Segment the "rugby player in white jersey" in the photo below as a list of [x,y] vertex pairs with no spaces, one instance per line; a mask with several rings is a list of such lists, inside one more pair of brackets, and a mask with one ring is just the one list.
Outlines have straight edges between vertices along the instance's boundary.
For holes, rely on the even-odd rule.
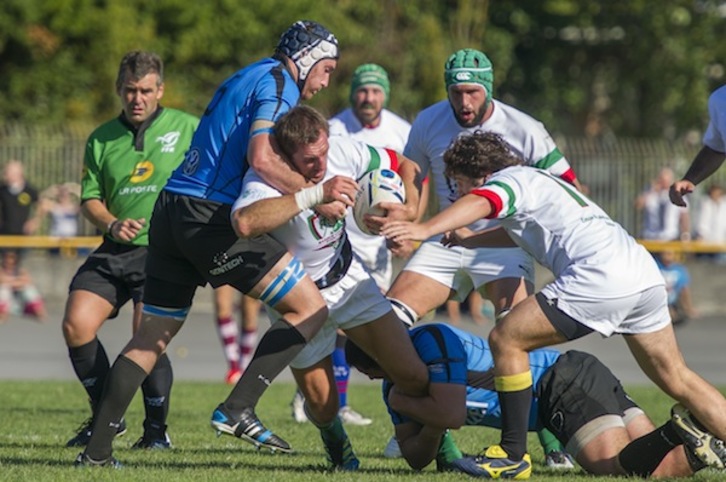
[[[390,82],[387,72],[379,65],[370,63],[361,65],[354,71],[351,83],[350,98],[351,106],[339,113],[329,120],[330,136],[343,135],[375,147],[391,149],[397,152],[403,152],[411,127],[410,123],[386,108],[390,98]],[[390,287],[393,273],[392,268],[391,254],[383,237],[367,235],[358,228],[353,218],[352,210],[349,210],[346,222],[346,229],[354,251],[369,269],[378,286],[385,291]]]
[[[368,63],[357,67],[353,73],[350,88],[350,106],[329,119],[330,136],[340,135],[354,139],[372,146],[402,152],[405,146],[411,126],[410,123],[386,108],[390,98],[390,82],[387,71],[378,64]],[[390,251],[384,237],[366,234],[359,229],[353,217],[352,209],[347,212],[346,229],[353,251],[368,269],[376,283],[384,293],[390,286],[393,274],[392,250],[397,257],[408,258],[412,251],[412,243],[406,243],[402,246],[392,246]],[[345,337],[340,335],[336,343],[336,348],[333,354],[333,363],[340,402],[340,416],[344,423],[354,425],[368,425],[372,423],[371,419],[360,414],[349,405],[347,391],[350,368],[345,359],[344,349]],[[303,408],[304,398],[298,389],[291,403],[293,418],[300,423],[307,421]],[[423,189],[420,204],[424,206],[427,201],[427,190]]]
[[[502,408],[502,431],[500,444],[488,447],[482,455],[470,459],[472,474],[488,478],[528,478],[531,468],[526,450],[527,417],[531,403],[532,381],[527,353],[533,349],[574,340],[593,332],[606,336],[621,333],[641,368],[664,392],[679,402],[672,410],[672,422],[633,442],[618,453],[613,453],[623,474],[650,474],[658,466],[659,452],[671,450],[674,440],[680,439],[703,464],[723,469],[726,462],[726,398],[711,385],[687,367],[677,343],[669,314],[664,281],[652,256],[598,206],[571,186],[543,171],[526,167],[504,139],[496,134],[479,132],[459,138],[445,153],[446,173],[457,181],[462,198],[422,225],[391,220],[381,231],[388,237],[398,240],[421,240],[444,232],[443,244],[470,247],[518,245],[554,274],[555,280],[514,307],[491,331],[489,340],[494,359],[494,381]],[[500,226],[478,233],[458,230],[481,218],[500,220]]]
[[[311,209],[322,201],[322,183],[333,182],[341,177],[357,179],[373,169],[386,168],[399,172],[409,194],[406,204],[391,207],[387,215],[397,219],[415,219],[418,208],[418,191],[421,181],[416,164],[390,150],[375,148],[342,136],[328,137],[328,124],[325,118],[311,107],[297,106],[281,117],[274,127],[274,138],[280,152],[297,171],[317,185],[294,194],[283,195],[250,170],[245,177],[242,192],[233,209],[232,223],[239,236],[251,238],[267,232],[299,257],[308,275],[314,280],[329,308],[329,318],[321,330],[306,346],[290,365],[294,376],[306,399],[305,405],[308,417],[320,430],[329,460],[334,467],[345,470],[356,470],[359,464],[338,415],[338,397],[330,356],[335,347],[336,332],[339,327],[358,345],[377,360],[403,388],[413,396],[422,396],[428,383],[427,369],[416,353],[404,326],[393,311],[391,306],[357,257],[352,255],[343,220],[331,223]],[[278,318],[274,312],[269,312],[272,319]]]
[[[493,66],[485,54],[473,49],[463,49],[452,54],[445,63],[444,78],[449,98],[424,109],[414,121],[404,153],[409,158],[420,165],[422,172],[429,172],[438,197],[440,210],[446,208],[458,198],[456,183],[445,174],[443,155],[448,146],[460,135],[480,130],[495,132],[503,136],[525,163],[548,171],[579,188],[576,177],[570,165],[542,124],[528,115],[493,98]],[[460,248],[448,249],[441,246],[437,237],[425,241],[408,262],[387,293],[402,320],[411,325],[428,312],[444,304],[448,299],[465,300],[473,288],[492,301],[498,317],[533,292],[534,267],[531,257],[519,248],[497,248],[470,250]],[[548,450],[547,465],[562,468],[572,468],[572,463],[563,452],[554,447],[557,441],[550,437],[553,448]],[[479,220],[470,227],[475,230],[483,229],[491,222]],[[542,439],[543,445],[549,445],[548,440]]]

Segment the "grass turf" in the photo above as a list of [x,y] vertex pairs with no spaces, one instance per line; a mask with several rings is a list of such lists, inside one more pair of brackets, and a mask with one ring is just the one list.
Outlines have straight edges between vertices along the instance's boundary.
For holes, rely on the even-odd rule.
[[[128,448],[141,434],[143,409],[139,395],[132,403],[126,416],[129,432],[115,441],[115,455],[125,466],[120,470],[101,468],[74,468],[72,463],[80,449],[65,448],[65,443],[88,414],[88,409],[82,389],[77,382],[58,381],[40,382],[0,381],[0,480],[33,480],[56,481],[101,480],[144,481],[150,480],[197,481],[233,480],[290,482],[328,480],[343,481],[458,481],[470,479],[462,474],[436,473],[433,464],[421,472],[414,472],[400,459],[392,460],[382,457],[382,450],[393,432],[377,386],[370,384],[351,385],[349,397],[354,408],[375,421],[368,427],[347,426],[347,430],[361,463],[361,469],[354,473],[331,472],[326,470],[324,451],[318,433],[311,424],[297,424],[291,419],[289,405],[295,389],[291,383],[275,383],[266,393],[258,409],[258,415],[267,426],[287,440],[296,451],[292,454],[270,454],[229,436],[216,437],[209,425],[210,412],[228,395],[229,387],[218,383],[177,382],[174,387],[168,428],[175,448],[167,451],[136,451]],[[608,477],[591,477],[580,470],[564,475],[543,466],[543,453],[533,433],[528,443],[534,464],[532,479],[557,482],[613,480]],[[671,401],[655,388],[634,387],[629,392],[651,416],[657,425],[668,419]],[[466,427],[453,433],[459,446],[465,453],[473,453],[498,440],[498,431],[479,427]],[[726,478],[723,472],[701,471],[694,480],[720,481]]]

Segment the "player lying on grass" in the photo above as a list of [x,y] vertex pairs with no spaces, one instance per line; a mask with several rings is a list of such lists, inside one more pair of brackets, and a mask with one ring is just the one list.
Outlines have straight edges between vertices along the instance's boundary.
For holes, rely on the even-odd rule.
[[[422,240],[438,233],[448,233],[442,242],[469,247],[519,245],[554,274],[555,280],[514,307],[491,331],[489,339],[494,360],[494,380],[503,412],[501,443],[487,449],[478,460],[480,467],[494,477],[497,467],[514,467],[511,472],[517,473],[526,469],[527,420],[530,411],[532,378],[528,355],[531,350],[576,339],[596,331],[605,337],[621,333],[642,370],[667,394],[685,406],[709,431],[699,429],[685,412],[677,412],[674,420],[681,430],[700,440],[696,452],[705,464],[723,468],[726,460],[726,400],[718,390],[687,367],[676,341],[667,306],[667,295],[663,279],[652,256],[592,201],[550,174],[521,165],[521,161],[497,134],[478,132],[458,138],[445,153],[446,173],[455,181],[463,196],[447,209],[420,225],[392,220],[381,230],[387,237],[396,240]],[[644,462],[655,459],[628,445],[617,457],[624,473],[640,473]],[[499,227],[472,235],[456,230],[482,217],[499,220]]]
[[[611,371],[592,355],[577,351],[561,354],[556,350],[540,349],[528,353],[534,385],[531,390],[532,404],[528,419],[528,430],[533,431],[545,427],[552,431],[586,471],[595,474],[621,475],[626,473],[657,477],[689,476],[705,466],[682,441],[672,420],[656,430],[650,419],[626,393]],[[429,396],[414,398],[400,393],[379,364],[349,340],[346,346],[346,354],[349,364],[373,379],[384,379],[383,393],[403,455],[413,469],[422,469],[436,458],[437,462],[451,454],[453,443],[448,438],[447,429],[457,429],[464,425],[500,428],[502,419],[501,409],[494,386],[492,353],[485,339],[445,324],[426,324],[412,329],[409,333],[418,354],[429,369],[430,381]],[[635,471],[626,472],[618,463],[618,454],[631,442],[640,445],[642,462]],[[480,470],[473,458],[463,458],[449,463],[454,468],[475,476],[487,477],[488,473]],[[531,467],[516,475],[526,477]]]
[[[406,394],[422,396],[426,391],[428,376],[425,367],[413,348],[405,327],[394,313],[391,306],[357,257],[353,256],[345,231],[344,211],[335,223],[329,222],[312,209],[321,199],[314,186],[297,194],[284,195],[263,180],[253,171],[248,171],[244,180],[242,193],[233,208],[233,225],[239,236],[246,238],[268,233],[294,253],[318,287],[329,309],[328,321],[290,364],[294,376],[306,399],[305,405],[308,417],[320,430],[329,460],[334,467],[354,471],[359,464],[338,416],[339,403],[331,356],[335,348],[336,329],[342,328],[348,336],[380,362]],[[386,168],[399,172],[409,194],[406,204],[392,205],[388,215],[401,219],[414,219],[417,213],[419,172],[415,164],[392,151],[375,148],[343,136],[328,137],[328,122],[322,115],[310,107],[296,106],[280,118],[274,128],[274,142],[293,168],[319,186],[337,179],[357,179],[373,169]],[[270,317],[275,320],[279,315],[270,309]]]

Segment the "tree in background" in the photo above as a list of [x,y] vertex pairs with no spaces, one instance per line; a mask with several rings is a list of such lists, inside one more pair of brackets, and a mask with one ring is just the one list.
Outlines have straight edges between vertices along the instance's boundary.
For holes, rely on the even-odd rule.
[[411,119],[420,109],[446,96],[440,70],[449,52],[469,46],[486,51],[496,66],[495,95],[535,115],[557,132],[581,136],[587,130],[608,129],[620,136],[651,136],[675,138],[705,126],[707,93],[724,82],[722,29],[726,8],[723,0],[680,0],[609,2],[598,0],[420,0],[413,2],[402,0],[267,0],[263,2],[159,0],[4,0],[0,8],[0,115],[5,122],[42,123],[97,122],[116,113],[118,107],[110,89],[116,74],[113,59],[132,49],[154,50],[165,58],[171,82],[165,104],[201,115],[206,101],[223,78],[253,60],[270,53],[277,41],[276,34],[297,18],[314,18],[338,33],[343,54],[331,88],[311,103],[329,115],[348,105],[348,80],[355,66],[365,62],[377,62],[388,70],[396,90],[391,107]]

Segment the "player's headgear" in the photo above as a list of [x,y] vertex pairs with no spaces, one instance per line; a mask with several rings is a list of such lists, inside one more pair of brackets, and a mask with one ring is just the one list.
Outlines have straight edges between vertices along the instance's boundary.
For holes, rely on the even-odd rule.
[[491,62],[485,54],[475,49],[460,49],[449,57],[445,64],[445,68],[444,75],[447,92],[450,86],[460,84],[475,84],[483,86],[487,93],[486,107],[491,102],[493,89],[493,67]]
[[379,65],[371,63],[363,64],[356,68],[353,74],[351,84],[350,97],[352,102],[353,96],[358,89],[366,85],[376,85],[380,87],[384,93],[385,97],[384,106],[388,104],[390,93],[390,83],[388,74],[384,68]]
[[335,36],[323,26],[315,21],[303,20],[296,22],[283,33],[276,48],[276,52],[283,54],[291,59],[298,69],[298,86],[301,91],[310,72],[316,63],[326,58],[335,59],[339,58],[338,42]]

